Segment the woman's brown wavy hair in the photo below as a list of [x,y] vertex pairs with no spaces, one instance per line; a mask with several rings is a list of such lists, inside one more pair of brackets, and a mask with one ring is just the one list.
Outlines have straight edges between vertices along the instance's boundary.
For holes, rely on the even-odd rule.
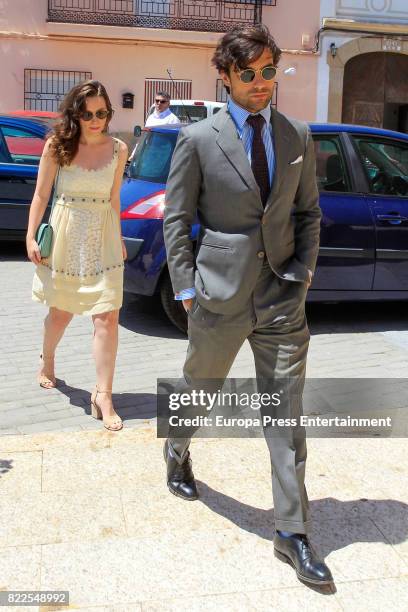
[[79,114],[86,109],[86,99],[90,97],[100,96],[104,98],[108,112],[104,132],[106,132],[110,121],[114,112],[108,95],[105,88],[99,81],[93,80],[87,80],[76,85],[67,93],[61,104],[59,109],[61,116],[55,125],[51,134],[51,143],[50,148],[52,154],[60,166],[69,165],[77,154],[81,129],[80,131]]

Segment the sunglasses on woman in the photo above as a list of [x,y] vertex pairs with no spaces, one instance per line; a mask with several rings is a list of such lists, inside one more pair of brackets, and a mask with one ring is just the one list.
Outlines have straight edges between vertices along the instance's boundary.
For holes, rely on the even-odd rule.
[[[94,113],[86,110],[86,111],[79,113],[79,117],[84,121],[88,121],[92,120],[94,116],[99,119],[106,119],[110,113],[108,110],[98,110]],[[112,111],[111,115],[112,113],[113,115],[113,109]]]
[[276,67],[272,65],[269,65],[257,70],[250,68],[245,69],[241,71],[236,71],[239,77],[242,82],[247,84],[252,82],[255,78],[256,73],[260,73],[263,79],[267,81],[273,80],[275,76],[277,71]]

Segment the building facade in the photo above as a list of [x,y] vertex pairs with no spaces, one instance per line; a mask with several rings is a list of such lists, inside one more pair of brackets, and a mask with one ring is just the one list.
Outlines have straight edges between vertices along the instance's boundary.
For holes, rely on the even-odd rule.
[[86,78],[95,78],[105,83],[115,109],[111,130],[122,135],[132,134],[134,124],[142,125],[157,88],[168,90],[173,98],[188,98],[225,101],[225,93],[216,70],[211,66],[211,56],[221,35],[236,23],[252,23],[261,21],[267,25],[284,51],[278,73],[274,104],[283,113],[306,120],[315,119],[317,100],[318,55],[312,51],[319,26],[320,0],[237,0],[231,2],[217,0],[0,0],[0,69],[2,88],[0,99],[0,112],[17,109],[56,110],[61,99],[73,84]]
[[225,101],[226,95],[218,74],[211,64],[211,57],[221,34],[238,23],[263,22],[269,27],[283,51],[273,103],[283,113],[306,120],[358,123],[408,131],[408,2],[403,0],[237,0],[230,2],[224,0],[0,0],[0,74],[1,78],[0,113],[17,109],[56,111],[60,101],[73,84],[87,78],[99,79],[107,86],[115,111],[111,130],[130,141],[134,125],[142,125],[157,89],[168,90],[172,97]]
[[322,29],[320,33],[320,53],[318,63],[318,86],[316,118],[321,121],[341,122],[374,126],[408,132],[408,0],[322,0],[320,18]]

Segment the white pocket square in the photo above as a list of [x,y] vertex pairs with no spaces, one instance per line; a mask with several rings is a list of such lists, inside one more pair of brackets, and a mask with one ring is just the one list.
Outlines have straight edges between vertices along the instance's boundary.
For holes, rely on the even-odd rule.
[[291,164],[288,165],[294,165],[299,163],[303,161],[303,156],[301,155],[298,157],[293,161],[289,163]]

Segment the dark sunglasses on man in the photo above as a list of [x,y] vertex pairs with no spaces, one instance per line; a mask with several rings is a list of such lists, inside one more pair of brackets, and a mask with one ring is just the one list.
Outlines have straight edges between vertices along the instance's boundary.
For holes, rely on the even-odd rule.
[[164,104],[170,101],[166,100],[160,99],[155,99],[155,103],[158,104]]
[[273,80],[276,75],[277,67],[269,65],[257,70],[249,68],[242,70],[236,70],[238,76],[243,83],[248,84],[252,82],[255,78],[256,73],[260,73],[264,81],[269,81]]

